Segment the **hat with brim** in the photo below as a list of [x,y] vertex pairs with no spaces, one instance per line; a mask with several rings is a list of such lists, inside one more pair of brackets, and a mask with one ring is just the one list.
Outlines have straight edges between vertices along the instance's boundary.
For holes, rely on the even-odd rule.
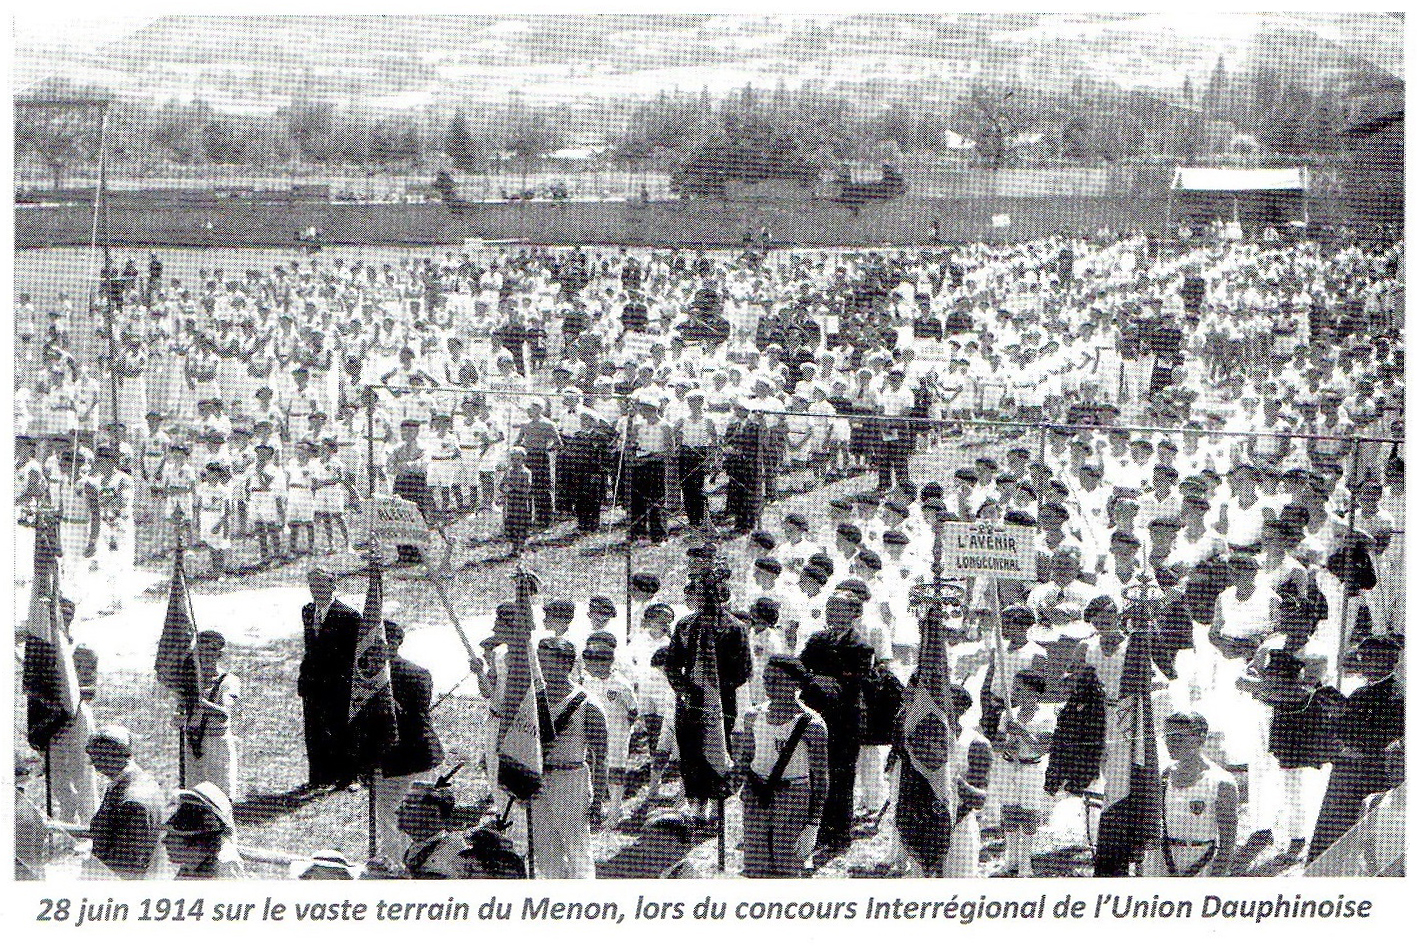
[[[217,832],[230,834],[235,832],[234,811],[229,797],[215,784],[209,781],[203,781],[191,789],[179,791],[177,795],[177,808],[167,822],[168,827],[185,832]],[[178,823],[197,824],[196,828],[184,828]],[[179,818],[184,812],[184,807],[190,807],[185,817]]]

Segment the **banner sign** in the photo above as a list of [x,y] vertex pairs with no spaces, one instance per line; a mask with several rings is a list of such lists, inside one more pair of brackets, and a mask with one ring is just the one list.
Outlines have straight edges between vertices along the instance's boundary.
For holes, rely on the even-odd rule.
[[373,499],[371,516],[373,533],[380,542],[397,545],[408,545],[424,548],[428,545],[429,531],[420,511],[415,503],[399,497],[380,496]]
[[1036,577],[1035,531],[1031,527],[1011,526],[998,526],[986,523],[946,523],[942,531],[942,571],[946,577],[978,577],[1034,581]]
[[641,360],[648,360],[651,356],[652,348],[657,339],[653,336],[644,332],[628,331],[622,337],[622,351],[626,356]]

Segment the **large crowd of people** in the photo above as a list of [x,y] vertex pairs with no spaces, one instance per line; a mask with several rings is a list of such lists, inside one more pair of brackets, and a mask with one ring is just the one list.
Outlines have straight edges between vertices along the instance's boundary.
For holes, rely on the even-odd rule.
[[[711,804],[727,796],[699,742],[706,701],[691,673],[698,637],[715,637],[728,751],[741,778],[743,874],[792,877],[872,836],[898,875],[981,875],[981,831],[1003,831],[1005,872],[1031,876],[1037,837],[1066,800],[1082,811],[1098,874],[1221,875],[1247,868],[1267,843],[1288,861],[1319,857],[1401,777],[1404,631],[1403,246],[1227,241],[1161,248],[1148,240],[1054,238],[1025,243],[876,251],[752,249],[740,253],[519,248],[370,265],[329,252],[243,275],[206,270],[188,284],[161,271],[109,282],[89,313],[70,300],[19,302],[16,499],[21,516],[58,511],[64,576],[79,619],[122,608],[133,564],[184,543],[216,575],[309,558],[312,590],[302,679],[313,792],[358,782],[340,769],[342,707],[358,613],[333,613],[326,558],[362,544],[352,518],[371,493],[411,499],[450,546],[504,545],[514,558],[553,532],[596,533],[620,509],[631,545],[665,546],[681,531],[727,577],[674,598],[661,575],[636,574],[625,605],[537,592],[532,639],[553,706],[552,784],[532,829],[538,877],[593,876],[590,825],[642,823],[625,808],[633,791],[678,790],[690,827],[718,824]],[[946,617],[954,749],[947,759],[966,809],[936,852],[916,848],[898,792],[920,780],[899,727],[921,649],[919,593],[935,584],[932,543],[942,523],[964,520],[1032,530],[1036,578],[956,585]],[[447,878],[513,870],[526,830],[462,832],[428,727],[425,678],[403,677],[421,745],[380,789],[380,874]],[[1162,777],[1160,835],[1134,850],[1096,817],[1121,753],[1113,725],[1132,641],[1146,639]],[[218,759],[165,819],[143,792],[145,825],[188,877],[232,875],[232,758]],[[494,714],[518,644],[504,604],[476,667]],[[108,778],[133,770],[123,728],[103,728],[77,745]],[[225,730],[240,687],[234,676],[208,686],[201,730]],[[497,787],[499,722],[488,718],[485,775]],[[78,358],[93,327],[113,329],[92,364]],[[65,819],[88,822],[81,797]]]

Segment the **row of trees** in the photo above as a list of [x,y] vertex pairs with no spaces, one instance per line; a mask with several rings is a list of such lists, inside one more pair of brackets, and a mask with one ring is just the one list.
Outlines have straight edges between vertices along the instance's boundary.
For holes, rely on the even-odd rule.
[[[120,100],[110,111],[110,155],[116,166],[140,174],[172,165],[226,164],[268,169],[325,166],[419,173],[448,167],[464,173],[527,172],[558,147],[595,141],[607,145],[605,161],[630,171],[682,172],[695,163],[797,177],[852,161],[897,160],[901,154],[949,155],[993,167],[1042,162],[1096,163],[1158,157],[1182,161],[1249,148],[1284,155],[1328,156],[1343,152],[1345,79],[1330,79],[1316,88],[1265,63],[1234,75],[1220,59],[1198,91],[1188,79],[1177,94],[1126,91],[1078,76],[1066,90],[1042,83],[1012,88],[978,85],[951,100],[884,99],[870,88],[828,90],[811,82],[792,90],[782,83],[765,93],[749,85],[724,95],[661,92],[647,101],[542,108],[525,105],[515,96],[501,107],[370,113],[304,94],[273,115],[227,115],[201,102],[154,105]],[[57,188],[69,168],[93,166],[97,144],[95,124],[78,114],[21,108],[16,111],[16,164],[38,163],[49,171]],[[56,81],[36,91],[37,96],[103,95]]]

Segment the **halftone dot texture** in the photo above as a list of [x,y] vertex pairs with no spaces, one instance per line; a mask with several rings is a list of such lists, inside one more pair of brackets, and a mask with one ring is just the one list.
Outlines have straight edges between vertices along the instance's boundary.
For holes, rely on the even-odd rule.
[[[623,734],[624,822],[590,840],[602,876],[719,875],[707,827],[680,812],[673,692],[652,676],[630,574],[658,574],[661,599],[685,617],[686,547],[713,533],[731,568],[732,607],[751,608],[755,560],[777,559],[782,649],[800,652],[826,619],[802,589],[807,548],[831,558],[828,588],[862,575],[871,594],[860,629],[882,660],[910,654],[923,598],[935,595],[928,513],[1019,526],[1037,536],[1038,579],[1001,582],[1001,600],[1034,609],[1046,705],[1064,703],[1083,664],[1109,676],[1079,615],[1090,599],[1053,578],[1052,554],[1075,549],[1089,590],[1143,598],[1145,631],[1180,650],[1159,655],[1158,715],[1200,709],[1212,724],[1204,755],[1242,791],[1234,871],[1375,874],[1402,868],[1402,785],[1392,789],[1396,698],[1365,684],[1355,647],[1404,635],[1403,387],[1402,17],[1376,13],[1292,14],[160,18],[18,29],[16,353],[17,434],[37,438],[37,463],[20,480],[70,517],[62,586],[79,607],[73,634],[99,654],[96,721],[125,723],[163,798],[178,787],[178,727],[151,670],[174,541],[183,534],[198,628],[221,627],[242,689],[228,735],[213,730],[207,757],[236,763],[230,793],[250,876],[278,878],[288,860],[333,847],[356,859],[366,855],[365,794],[310,793],[298,676],[306,569],[328,563],[357,607],[371,486],[412,501],[440,534],[428,554],[476,651],[522,563],[577,609],[571,637],[584,641],[588,600],[605,596],[641,715]],[[404,649],[450,697],[431,713],[459,799],[455,826],[472,827],[489,808],[489,708],[424,567],[390,573],[387,612],[411,633]],[[1046,802],[1047,763],[1025,769],[996,755],[994,783],[947,870],[1001,872],[1032,851],[1034,876],[1092,872],[1101,824],[1088,796]],[[828,807],[852,845],[818,854],[819,876],[916,874],[894,833],[896,788],[877,746],[843,767],[845,720],[831,710]],[[796,838],[825,797],[798,774],[774,798],[727,804],[729,874],[788,876],[803,868]],[[1310,569],[1326,609],[1303,648],[1274,641],[1285,607],[1261,608],[1231,588],[1225,556],[1256,548],[1263,581]],[[983,690],[990,586],[976,583],[944,617],[965,633],[952,661],[975,701],[963,722],[997,742]],[[87,508],[53,457],[76,445],[90,480],[94,449],[117,442],[132,494],[99,480],[104,517],[95,553],[86,555]],[[1128,535],[1151,566],[1153,520],[1181,516],[1200,476],[1208,503],[1199,531],[1149,570],[1169,593],[1129,587]],[[1238,175],[1204,191],[1171,188],[1176,168],[1304,171],[1302,191]],[[85,813],[82,744],[71,737],[54,767]],[[1167,453],[1182,488],[1157,495],[1155,463]],[[1265,521],[1289,520],[1301,537],[1282,554]],[[1244,462],[1261,469],[1257,503],[1231,474]],[[1278,707],[1233,687],[1248,669]],[[1295,702],[1318,685],[1337,685],[1341,700]],[[679,323],[682,349],[652,331],[663,320]],[[712,423],[684,422],[695,389]],[[95,215],[101,141],[109,194]],[[740,700],[763,700],[758,667]],[[908,538],[898,565],[888,530]],[[788,550],[799,515],[808,541]],[[401,860],[385,826],[381,854]]]

